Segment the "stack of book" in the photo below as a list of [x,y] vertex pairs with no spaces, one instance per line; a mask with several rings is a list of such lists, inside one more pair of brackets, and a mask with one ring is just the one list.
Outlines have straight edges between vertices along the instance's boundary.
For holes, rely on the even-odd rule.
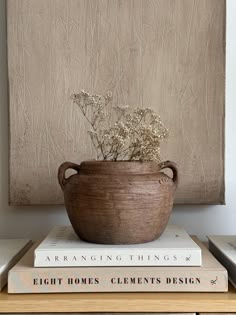
[[191,238],[183,229],[173,225],[169,225],[161,237],[153,242],[133,245],[105,245],[88,243],[78,239],[71,227],[57,227],[39,244],[35,245],[19,262],[9,273],[8,282],[8,293],[41,293],[64,292],[152,292],[156,291],[163,292],[223,292],[228,290],[228,279],[226,270],[197,238]]
[[31,241],[27,239],[0,239],[0,292],[2,289],[6,284],[9,270],[13,267],[32,245]]
[[209,244],[209,249],[216,258],[224,265],[227,270],[229,275],[229,279],[232,285],[236,288],[236,235],[218,235],[214,236],[208,236]]

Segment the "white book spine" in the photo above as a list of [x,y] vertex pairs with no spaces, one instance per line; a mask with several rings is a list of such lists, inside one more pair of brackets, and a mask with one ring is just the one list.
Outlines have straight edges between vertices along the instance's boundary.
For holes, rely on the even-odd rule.
[[69,250],[45,250],[35,251],[34,263],[34,267],[83,267],[114,266],[201,266],[202,262],[200,249],[190,250],[192,249],[179,250],[173,249],[151,250],[153,249],[138,250],[134,249],[130,250],[113,250],[115,249],[103,251],[95,250],[85,250],[81,251]]

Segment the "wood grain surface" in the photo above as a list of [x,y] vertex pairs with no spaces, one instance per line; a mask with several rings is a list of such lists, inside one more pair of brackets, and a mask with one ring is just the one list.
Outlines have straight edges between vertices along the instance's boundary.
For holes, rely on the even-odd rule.
[[[101,312],[99,313],[95,313],[98,315],[130,315],[130,313],[126,313],[124,312],[120,313],[114,312]],[[161,312],[155,313],[146,313],[134,312],[133,315],[167,315],[166,313],[159,313]],[[168,315],[196,315],[196,313],[175,313],[171,312],[173,313],[168,313]],[[88,313],[82,312],[84,313],[73,313],[73,315],[89,315],[94,313]],[[46,315],[52,315],[52,313],[48,313],[44,312],[45,313],[33,313],[31,314],[37,315],[41,314]],[[72,314],[68,312],[66,313],[60,313],[60,315],[65,315]],[[4,315],[9,315],[9,313],[1,313]],[[14,315],[18,315],[22,313],[14,313]]]
[[37,204],[61,204],[64,199],[57,181],[57,169],[61,163],[68,160],[77,163],[95,157],[87,132],[87,124],[70,99],[70,95],[83,89],[98,93],[112,90],[114,97],[114,104],[127,104],[153,108],[159,113],[164,123],[171,131],[170,141],[162,146],[163,158],[175,161],[179,165],[180,180],[175,202],[182,204],[213,204],[224,203],[224,126],[225,62],[225,0],[60,0],[7,0],[10,115],[10,203],[18,205]]
[[[130,315],[130,313],[117,313],[111,312],[107,313],[101,312],[103,313],[99,312],[101,313],[97,313],[97,315]],[[142,313],[136,312],[131,314],[144,315],[166,315],[166,313]],[[167,313],[170,315],[196,315],[196,313]],[[94,313],[72,313],[75,315],[89,315]],[[53,313],[34,313],[35,315],[42,314],[46,315],[50,315]],[[62,315],[67,315],[71,313],[69,313],[59,313]],[[14,315],[17,315],[22,313],[14,313]],[[10,315],[6,313],[5,313],[5,315]]]
[[5,289],[0,295],[0,313],[35,313],[39,312],[54,313],[95,312],[130,312],[134,313],[141,312],[162,312],[166,313],[173,312],[224,312],[228,313],[232,312],[236,312],[236,290],[229,286],[229,293],[96,293],[56,294],[7,294]]

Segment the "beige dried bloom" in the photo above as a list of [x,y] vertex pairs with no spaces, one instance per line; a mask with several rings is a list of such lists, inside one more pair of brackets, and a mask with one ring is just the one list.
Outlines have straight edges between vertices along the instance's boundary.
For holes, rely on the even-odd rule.
[[[169,132],[167,128],[162,124],[160,117],[152,109],[146,108],[138,108],[132,109],[127,105],[107,106],[112,104],[112,93],[108,92],[104,95],[93,95],[83,90],[78,94],[72,94],[73,102],[78,105],[82,113],[90,125],[91,129],[89,134],[97,153],[97,159],[117,161],[118,160],[131,160],[150,161],[148,160],[160,161],[160,147],[161,141],[168,138]],[[115,117],[115,121],[111,125],[111,117]]]

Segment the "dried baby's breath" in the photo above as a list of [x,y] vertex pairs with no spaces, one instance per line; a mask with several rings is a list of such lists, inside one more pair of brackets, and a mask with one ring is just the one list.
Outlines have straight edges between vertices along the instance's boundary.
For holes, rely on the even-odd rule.
[[[93,95],[83,90],[80,93],[72,95],[73,102],[77,104],[82,113],[90,125],[91,129],[88,133],[97,152],[97,160],[110,160],[114,161],[121,160],[160,161],[160,147],[161,141],[168,138],[169,132],[167,128],[162,123],[159,115],[149,108],[138,108],[132,109],[127,105],[122,105],[112,106],[112,93],[108,92],[104,95]],[[111,117],[115,117],[115,121],[111,124]]]

